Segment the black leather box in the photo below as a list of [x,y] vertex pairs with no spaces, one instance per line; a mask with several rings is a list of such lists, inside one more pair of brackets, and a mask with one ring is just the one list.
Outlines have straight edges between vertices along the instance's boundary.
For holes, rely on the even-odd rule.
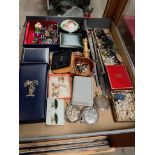
[[60,68],[69,67],[70,66],[71,58],[71,51],[69,50],[63,50],[65,51],[61,51],[59,52],[53,53],[52,61],[51,70],[59,69]]
[[41,122],[45,121],[45,111],[46,107],[47,87],[47,64],[23,64],[20,66],[19,81],[19,119],[20,123],[30,123]]
[[22,63],[47,63],[48,65],[49,61],[49,48],[24,48],[23,55]]

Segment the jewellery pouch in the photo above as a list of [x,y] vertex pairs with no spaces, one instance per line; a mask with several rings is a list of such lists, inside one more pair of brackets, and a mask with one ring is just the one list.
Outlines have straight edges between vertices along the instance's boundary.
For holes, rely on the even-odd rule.
[[82,49],[83,48],[82,39],[82,35],[78,33],[60,33],[60,47],[67,48],[73,48]]
[[41,122],[45,121],[45,108],[46,104],[47,88],[47,64],[23,64],[20,66],[19,79],[19,119],[20,123],[30,123]]
[[49,61],[49,48],[24,48],[23,57],[22,63],[47,63],[48,65]]

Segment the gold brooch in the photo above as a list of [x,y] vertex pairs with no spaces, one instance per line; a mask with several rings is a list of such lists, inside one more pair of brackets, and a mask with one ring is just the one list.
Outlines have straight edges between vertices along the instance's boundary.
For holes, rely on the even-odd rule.
[[28,95],[27,93],[26,97],[32,96],[32,97],[36,96],[33,94],[35,90],[35,88],[38,84],[38,81],[36,80],[27,80],[26,82],[25,80],[24,87],[28,87]]

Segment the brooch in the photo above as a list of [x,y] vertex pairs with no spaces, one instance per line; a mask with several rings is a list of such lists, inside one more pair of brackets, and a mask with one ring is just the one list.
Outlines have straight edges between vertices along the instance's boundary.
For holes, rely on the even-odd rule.
[[38,86],[38,81],[36,80],[27,80],[26,82],[25,80],[24,87],[28,87],[28,95],[27,93],[26,97],[31,97],[29,96],[33,97],[36,95],[34,95],[35,87]]

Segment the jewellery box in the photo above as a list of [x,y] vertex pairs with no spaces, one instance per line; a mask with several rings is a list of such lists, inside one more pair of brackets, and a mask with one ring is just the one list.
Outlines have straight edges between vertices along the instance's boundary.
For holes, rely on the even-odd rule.
[[20,66],[19,79],[19,119],[20,123],[25,123],[40,122],[45,121],[45,110],[47,91],[46,92],[47,78],[47,64],[23,64]]
[[56,53],[53,53],[52,60],[51,70],[59,69],[62,68],[69,67],[71,62],[71,51],[67,51],[69,50],[65,51],[61,51]]
[[135,94],[133,90],[113,90],[115,91],[111,91],[111,97],[110,95],[111,100],[112,110],[114,118],[115,121],[118,122],[130,122],[135,121]]
[[79,33],[60,33],[60,47],[67,48],[73,48],[82,49],[83,48],[82,39],[82,35]]
[[92,77],[86,77],[78,76],[74,76],[73,87],[72,103],[73,105],[77,105],[92,106],[93,104],[93,81]]
[[127,89],[132,89],[133,87],[132,83],[128,74],[126,67],[123,65],[108,65],[107,64],[106,69],[108,76],[110,84],[112,90]]
[[[59,46],[58,28],[57,23],[56,21],[50,20],[28,20],[26,24],[26,28],[24,36],[23,46],[26,47],[36,48],[37,47],[48,47],[54,51],[57,51]],[[35,34],[35,24],[39,22],[44,28],[49,26],[50,25],[54,25],[54,28],[53,28],[56,32],[55,37],[56,35],[55,41],[56,39],[55,43],[45,44],[47,43],[40,43],[40,42],[35,44],[33,43]]]
[[49,48],[24,48],[23,55],[22,63],[47,63],[48,65],[49,61]]

